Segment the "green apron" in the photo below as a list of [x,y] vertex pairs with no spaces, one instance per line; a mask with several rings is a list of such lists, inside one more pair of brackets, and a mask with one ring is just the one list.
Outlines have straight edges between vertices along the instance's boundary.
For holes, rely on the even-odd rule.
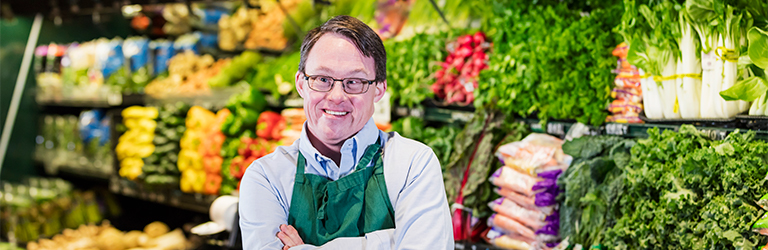
[[[384,178],[379,139],[375,144],[369,145],[355,170],[350,174],[335,181],[331,181],[321,176],[305,173],[306,158],[299,152],[298,161],[294,186],[287,223],[295,227],[304,243],[319,246],[339,237],[356,237],[363,236],[367,233],[384,229],[394,228],[394,210],[389,199]],[[367,167],[372,160],[375,162],[374,167]]]

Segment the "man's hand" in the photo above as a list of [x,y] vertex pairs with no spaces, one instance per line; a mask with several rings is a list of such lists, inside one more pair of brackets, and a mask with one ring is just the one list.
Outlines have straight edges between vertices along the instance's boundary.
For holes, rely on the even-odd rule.
[[278,232],[277,236],[281,241],[284,245],[283,250],[287,250],[292,247],[304,244],[298,233],[294,227],[289,225],[280,225],[280,232]]

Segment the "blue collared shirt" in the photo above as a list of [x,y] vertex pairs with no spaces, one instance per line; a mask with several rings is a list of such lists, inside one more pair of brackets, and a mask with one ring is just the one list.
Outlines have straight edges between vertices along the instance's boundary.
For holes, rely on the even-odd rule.
[[383,146],[384,175],[389,197],[395,213],[395,229],[382,230],[369,233],[362,237],[338,238],[321,246],[302,245],[291,249],[314,249],[318,247],[333,249],[454,249],[451,219],[445,192],[440,164],[432,149],[419,142],[399,136],[397,133],[387,133],[380,131],[371,118],[364,127],[354,136],[342,144],[340,166],[329,158],[320,154],[308,140],[305,122],[300,138],[291,145],[278,147],[274,152],[253,162],[246,172],[241,182],[239,210],[244,249],[282,249],[283,243],[275,236],[279,231],[279,225],[287,223],[295,176],[299,150],[307,161],[305,173],[318,175],[333,180],[337,180],[353,171],[368,145],[373,144],[379,137]]

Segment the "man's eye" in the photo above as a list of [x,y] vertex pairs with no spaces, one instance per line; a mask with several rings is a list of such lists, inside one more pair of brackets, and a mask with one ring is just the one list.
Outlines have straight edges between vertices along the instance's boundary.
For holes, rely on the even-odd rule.
[[318,80],[323,83],[328,83],[332,80],[330,78],[322,77],[318,77]]
[[347,85],[358,85],[362,84],[362,81],[359,79],[347,79],[346,82]]

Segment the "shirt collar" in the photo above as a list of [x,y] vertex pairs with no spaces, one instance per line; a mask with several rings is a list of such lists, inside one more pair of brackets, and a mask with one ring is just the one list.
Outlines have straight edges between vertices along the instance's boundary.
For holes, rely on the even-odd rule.
[[380,135],[380,131],[375,124],[372,117],[359,132],[352,137],[344,141],[342,145],[340,166],[338,166],[329,158],[321,154],[311,143],[308,137],[307,126],[307,122],[304,123],[299,142],[299,149],[306,160],[306,164],[305,168],[307,173],[315,173],[330,179],[335,180],[351,172],[362,157],[367,146],[376,142]]

